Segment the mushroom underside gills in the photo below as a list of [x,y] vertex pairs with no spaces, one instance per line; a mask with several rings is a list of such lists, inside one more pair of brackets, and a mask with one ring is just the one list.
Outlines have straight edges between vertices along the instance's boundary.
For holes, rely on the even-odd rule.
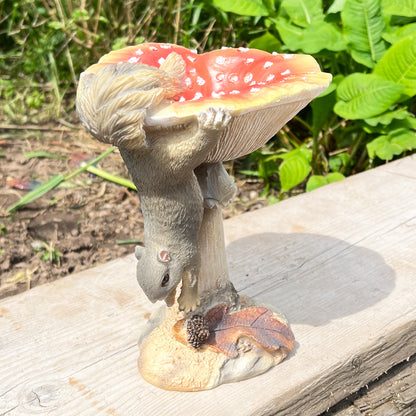
[[[246,155],[256,150],[265,145],[270,138],[297,113],[309,103],[310,99],[306,99],[286,104],[282,104],[278,107],[269,107],[255,111],[246,113],[233,117],[225,130],[220,133],[220,137],[217,144],[207,157],[206,162],[211,163],[215,162],[232,160]],[[241,141],[241,137],[246,138]]]

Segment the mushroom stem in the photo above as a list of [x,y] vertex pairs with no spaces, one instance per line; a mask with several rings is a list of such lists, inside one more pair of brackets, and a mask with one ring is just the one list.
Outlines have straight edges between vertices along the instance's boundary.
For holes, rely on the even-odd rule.
[[[198,237],[198,243],[201,260],[198,281],[198,297],[204,298],[203,294],[209,292],[221,290],[231,286],[229,279],[225,248],[222,214],[221,207],[227,205],[233,198],[237,190],[233,180],[228,174],[220,162],[211,164],[201,164],[195,171],[202,194],[204,203],[204,213]],[[201,304],[202,307],[208,306]]]
[[198,294],[201,295],[205,292],[217,289],[226,286],[229,280],[227,260],[226,259],[222,214],[221,208],[217,205],[212,208],[205,208],[203,219],[199,235],[199,247],[201,255],[201,264],[198,282]]

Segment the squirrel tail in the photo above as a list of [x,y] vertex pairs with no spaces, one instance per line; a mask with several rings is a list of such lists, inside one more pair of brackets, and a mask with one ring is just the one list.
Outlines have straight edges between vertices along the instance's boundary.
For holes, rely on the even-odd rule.
[[156,107],[171,99],[184,89],[185,63],[180,55],[171,52],[159,69],[145,65],[125,63],[115,65],[111,64],[102,67],[95,73],[86,72],[81,75],[77,92],[76,102],[77,112],[84,127],[95,137],[101,141],[122,147],[148,147],[143,127],[146,111]]

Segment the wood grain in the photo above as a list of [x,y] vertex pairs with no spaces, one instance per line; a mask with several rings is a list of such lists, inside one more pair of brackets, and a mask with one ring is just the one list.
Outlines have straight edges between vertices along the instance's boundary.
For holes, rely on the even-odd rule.
[[376,416],[414,416],[416,413],[416,356],[414,356],[398,365],[384,374],[377,380],[362,389],[356,394],[358,396],[344,401],[351,404],[341,403],[329,411],[327,416],[363,416],[367,415]]
[[296,338],[295,348],[283,363],[261,376],[234,384],[223,385],[213,390],[195,393],[168,392],[155,388],[141,379],[137,371],[137,340],[149,317],[159,307],[149,303],[139,290],[135,277],[135,261],[133,255],[0,301],[0,415],[21,416],[43,413],[54,416],[91,415],[133,416],[162,415],[301,415],[318,415],[416,352],[416,155],[401,160],[260,210],[225,221],[225,229],[230,277],[239,291],[280,309],[286,314]]

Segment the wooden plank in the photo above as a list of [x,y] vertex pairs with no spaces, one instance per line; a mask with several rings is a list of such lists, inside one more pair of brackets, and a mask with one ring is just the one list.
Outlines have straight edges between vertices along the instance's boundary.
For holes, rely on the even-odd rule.
[[416,356],[414,356],[396,366],[377,380],[359,391],[354,398],[347,399],[328,412],[325,416],[363,416],[371,414],[371,416],[414,416],[416,413]]
[[282,364],[256,378],[198,393],[166,392],[149,385],[140,378],[135,367],[138,354],[137,339],[149,316],[159,306],[150,304],[140,292],[135,279],[135,259],[130,256],[0,301],[0,415],[23,416],[41,412],[56,416],[83,415],[143,416],[167,414],[172,415],[317,415],[416,352],[416,266],[414,261],[416,246],[416,155],[257,211],[226,221],[225,226],[231,278],[239,291],[279,308],[287,315],[297,340],[295,350]]

